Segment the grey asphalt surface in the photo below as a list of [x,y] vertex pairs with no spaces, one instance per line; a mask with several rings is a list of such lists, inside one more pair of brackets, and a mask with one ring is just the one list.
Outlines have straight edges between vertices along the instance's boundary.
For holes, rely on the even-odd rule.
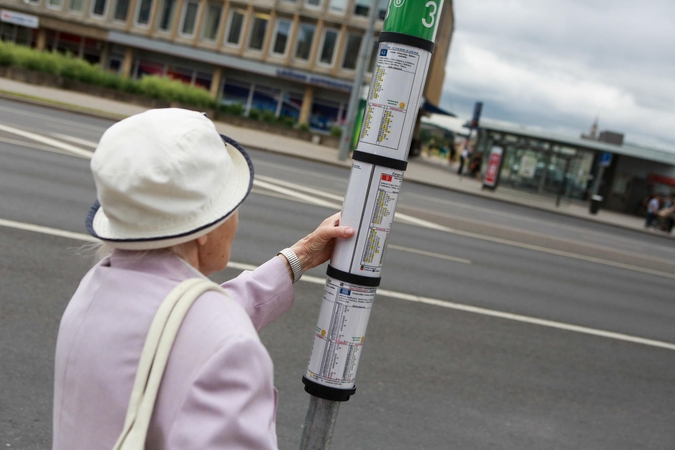
[[[358,393],[341,407],[332,449],[486,448],[515,449],[667,449],[675,447],[672,404],[675,392],[675,360],[670,350],[379,296],[372,313],[357,382]],[[446,233],[397,222],[389,244],[472,260],[469,265],[399,250],[388,251],[381,288],[675,343],[673,292],[675,279],[556,254],[560,243],[577,236],[589,246],[580,256],[647,254],[667,261],[672,254],[671,241],[652,236],[406,183],[398,210],[478,235]],[[0,226],[0,446],[25,449],[50,448],[53,349],[60,315],[90,261],[76,253],[82,242]],[[83,233],[83,218],[94,196],[88,161],[0,141],[0,218]],[[303,392],[300,378],[306,366],[323,286],[310,283],[297,284],[295,308],[260,333],[275,362],[275,375],[280,397],[277,421],[280,448],[297,449],[309,397]],[[257,188],[241,211],[240,227],[231,260],[256,265],[310,230],[332,210],[292,201]],[[259,174],[342,195],[348,172],[343,169],[252,151]],[[110,122],[60,113],[56,122],[22,116],[22,107],[0,102],[0,122],[33,130],[48,130],[92,141]],[[519,247],[508,242],[520,243],[530,234],[529,242],[555,253]],[[221,281],[239,272],[229,268],[214,278]],[[52,117],[49,110],[37,108],[29,112]],[[530,232],[516,237],[509,226]],[[497,243],[480,237],[504,239],[507,243]],[[317,268],[312,274],[323,278],[323,271]]]

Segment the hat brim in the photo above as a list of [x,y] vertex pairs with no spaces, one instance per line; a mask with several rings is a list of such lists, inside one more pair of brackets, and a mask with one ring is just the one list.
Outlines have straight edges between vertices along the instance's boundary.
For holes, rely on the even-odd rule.
[[222,134],[221,135],[233,165],[234,171],[240,174],[248,174],[248,176],[240,176],[236,181],[237,185],[233,190],[239,192],[238,198],[228,198],[227,204],[222,205],[216,219],[189,230],[185,230],[178,233],[153,236],[120,236],[119,232],[115,230],[97,199],[89,211],[85,222],[87,231],[93,236],[105,242],[115,248],[126,250],[147,250],[165,248],[187,242],[209,233],[230,218],[249,194],[253,186],[254,170],[252,162],[247,152],[238,142]]

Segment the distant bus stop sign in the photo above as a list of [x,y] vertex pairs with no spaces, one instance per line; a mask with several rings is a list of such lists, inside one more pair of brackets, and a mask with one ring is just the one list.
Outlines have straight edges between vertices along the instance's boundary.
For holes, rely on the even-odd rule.
[[479,123],[482,110],[483,103],[481,102],[476,102],[475,105],[473,114],[472,119],[470,124],[472,129],[473,127],[474,129],[479,127]]
[[483,188],[489,188],[494,190],[496,187],[498,182],[499,172],[501,165],[503,151],[502,147],[494,146],[491,150],[485,175],[483,179]]
[[605,167],[605,168],[610,166],[612,161],[612,153],[606,152],[604,152],[600,154],[599,165],[601,167]]

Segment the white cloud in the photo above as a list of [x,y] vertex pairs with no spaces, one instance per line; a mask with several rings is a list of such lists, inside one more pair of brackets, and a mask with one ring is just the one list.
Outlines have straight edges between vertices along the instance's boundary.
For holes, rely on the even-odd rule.
[[610,3],[593,0],[584,1],[486,0],[475,2],[461,0],[455,2],[456,29],[447,66],[443,106],[468,117],[474,100],[485,101],[484,115],[488,117],[552,129],[586,131],[595,116],[600,115],[600,128],[624,132],[628,140],[675,149],[675,84],[672,79],[675,69],[674,47],[675,29],[670,22],[675,15],[675,3],[650,0],[643,2],[618,1]]

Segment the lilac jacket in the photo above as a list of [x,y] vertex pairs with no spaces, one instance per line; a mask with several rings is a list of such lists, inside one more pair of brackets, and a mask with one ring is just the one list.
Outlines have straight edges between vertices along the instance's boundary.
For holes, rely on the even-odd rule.
[[[215,292],[207,292],[194,303],[184,320],[172,349],[158,395],[146,443],[147,450],[166,449],[273,449],[277,447],[275,426],[276,392],[273,386],[273,365],[270,357],[256,333],[291,307],[294,298],[290,278],[283,260],[275,257],[252,272],[246,272],[222,285],[231,295],[231,299]],[[166,253],[151,253],[141,257],[133,253],[118,250],[88,271],[62,317],[56,348],[53,430],[53,450],[81,450],[112,449],[122,429],[138,363],[148,329],[159,306],[170,291],[183,280],[203,276],[179,257]]]

